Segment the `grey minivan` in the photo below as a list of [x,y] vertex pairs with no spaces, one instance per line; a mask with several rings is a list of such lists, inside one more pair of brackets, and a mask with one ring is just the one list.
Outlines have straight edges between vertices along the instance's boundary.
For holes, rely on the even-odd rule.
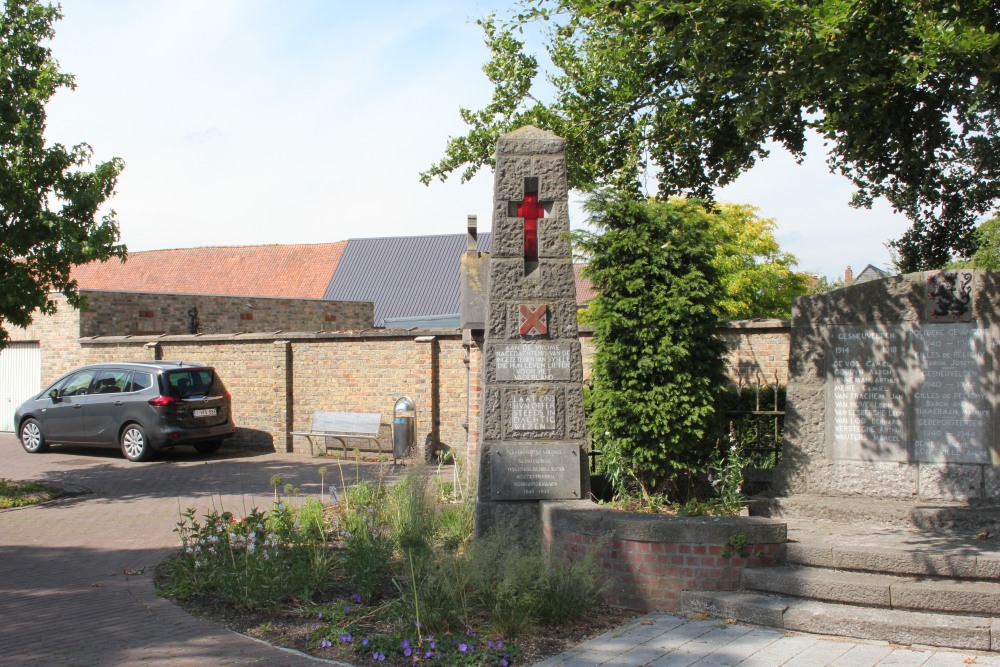
[[132,461],[147,460],[154,451],[179,445],[193,445],[198,452],[211,453],[220,449],[224,439],[232,436],[236,429],[231,413],[231,396],[212,367],[196,363],[176,361],[153,361],[132,363],[104,363],[85,366],[65,375],[39,394],[23,403],[15,413],[15,423],[22,446],[29,453],[43,452],[52,444],[72,444],[120,447],[125,457]]

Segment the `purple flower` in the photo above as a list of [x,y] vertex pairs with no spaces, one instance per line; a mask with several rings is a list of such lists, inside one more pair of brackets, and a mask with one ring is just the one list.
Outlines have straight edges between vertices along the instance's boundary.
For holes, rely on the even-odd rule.
[[405,648],[403,652],[404,656],[409,658],[412,654],[412,649],[409,648]]
[[359,593],[355,593],[351,594],[350,599],[351,600],[357,604],[362,604],[362,598]]
[[461,643],[458,648],[460,652],[464,653],[468,651],[468,647],[465,643]]
[[347,633],[342,633],[339,637],[341,643],[345,643],[350,642],[352,638],[351,634]]
[[436,649],[436,640],[435,642],[432,638],[429,644],[429,645],[432,650]]
[[414,620],[413,623],[415,627],[419,628],[423,626],[423,624],[418,620]]
[[361,643],[362,647],[366,647],[368,645],[369,641],[369,639],[368,638],[364,638]]
[[500,663],[501,667],[507,667],[509,666],[509,662],[505,659],[502,659]]
[[427,659],[430,659],[432,655],[432,653],[429,649],[428,651],[426,651],[424,656],[426,660]]
[[496,643],[496,648],[498,649],[502,649],[503,647],[503,643],[502,639],[498,639]]
[[350,606],[345,605],[345,614],[347,614],[351,612],[351,610]]
[[405,649],[404,650],[409,648],[410,647],[410,643],[408,639],[403,639],[401,643],[401,648]]
[[385,654],[382,653],[378,651],[376,651],[373,655],[373,659],[380,662],[385,660],[386,658]]
[[326,648],[332,646],[332,642],[328,640],[323,640],[320,645],[321,648]]
[[488,643],[488,648],[492,650],[496,648],[496,647],[495,643],[491,640],[489,640]]

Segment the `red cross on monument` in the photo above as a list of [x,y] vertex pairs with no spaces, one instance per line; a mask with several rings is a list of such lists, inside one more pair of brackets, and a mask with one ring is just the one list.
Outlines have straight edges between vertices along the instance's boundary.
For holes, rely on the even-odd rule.
[[544,217],[544,207],[538,200],[538,192],[526,192],[523,201],[517,205],[517,217],[524,218],[524,260],[529,261],[538,261],[538,220]]

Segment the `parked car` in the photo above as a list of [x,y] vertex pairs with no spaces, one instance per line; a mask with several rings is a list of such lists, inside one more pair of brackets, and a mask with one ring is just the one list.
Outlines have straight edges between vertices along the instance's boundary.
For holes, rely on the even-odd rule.
[[198,452],[211,453],[220,449],[224,439],[232,436],[236,429],[231,412],[231,396],[213,368],[197,363],[174,361],[155,361],[136,363],[107,363],[84,366],[62,377],[43,391],[21,405],[15,412],[15,425],[23,448],[30,453],[44,452],[51,444],[72,444],[119,447],[130,461],[145,461],[157,450],[182,445],[193,445]]

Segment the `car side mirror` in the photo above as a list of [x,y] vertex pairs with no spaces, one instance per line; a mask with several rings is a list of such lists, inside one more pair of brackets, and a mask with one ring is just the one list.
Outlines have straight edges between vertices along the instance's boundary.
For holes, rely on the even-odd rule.
[[49,398],[53,400],[54,402],[58,402],[60,400],[59,398],[59,394],[58,389],[52,389],[48,394]]

